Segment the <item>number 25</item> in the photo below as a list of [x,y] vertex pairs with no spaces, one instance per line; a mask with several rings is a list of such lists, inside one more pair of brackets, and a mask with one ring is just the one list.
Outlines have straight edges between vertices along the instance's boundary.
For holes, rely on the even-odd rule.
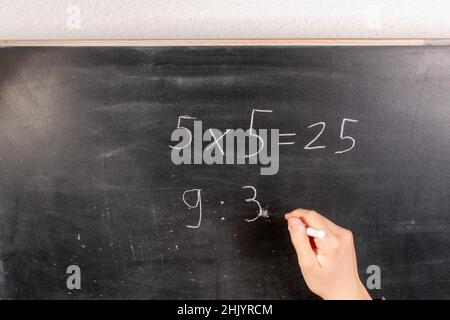
[[[341,154],[349,151],[353,149],[355,145],[356,141],[353,137],[349,136],[344,136],[344,130],[345,122],[353,122],[355,123],[360,121],[352,119],[346,118],[344,118],[341,123],[340,138],[342,140],[350,140],[351,142],[351,146],[344,150],[334,152],[336,153],[334,154]],[[325,122],[318,122],[307,127],[310,128],[320,125],[322,127],[320,131],[313,140],[310,141],[304,148],[305,150],[309,150],[326,148],[326,146],[322,145],[311,146],[315,142],[316,142],[321,135],[324,131],[326,126]]]

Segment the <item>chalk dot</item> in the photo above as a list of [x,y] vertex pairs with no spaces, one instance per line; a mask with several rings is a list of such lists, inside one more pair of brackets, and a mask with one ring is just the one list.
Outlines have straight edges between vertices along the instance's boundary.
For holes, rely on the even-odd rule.
[[225,202],[221,200],[220,203],[222,206]]
[[225,220],[225,217],[221,217],[220,220],[223,221]]

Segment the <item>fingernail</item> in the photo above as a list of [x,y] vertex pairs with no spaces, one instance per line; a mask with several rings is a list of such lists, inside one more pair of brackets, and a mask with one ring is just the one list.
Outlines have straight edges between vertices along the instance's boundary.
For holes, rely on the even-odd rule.
[[297,229],[302,227],[303,225],[299,218],[289,218],[288,221],[288,227],[291,229]]

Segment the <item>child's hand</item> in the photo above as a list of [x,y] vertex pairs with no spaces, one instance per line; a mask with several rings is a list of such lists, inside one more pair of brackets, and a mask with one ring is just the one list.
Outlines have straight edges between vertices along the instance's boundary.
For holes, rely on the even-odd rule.
[[[315,211],[301,209],[297,209],[285,215],[285,217],[288,221],[288,228],[290,233],[291,239],[296,251],[301,271],[310,290],[324,299],[371,299],[366,289],[360,281],[357,269],[357,265],[352,233],[350,231],[338,226]],[[310,238],[306,233],[306,226],[325,231],[325,237],[321,239],[317,238]]]

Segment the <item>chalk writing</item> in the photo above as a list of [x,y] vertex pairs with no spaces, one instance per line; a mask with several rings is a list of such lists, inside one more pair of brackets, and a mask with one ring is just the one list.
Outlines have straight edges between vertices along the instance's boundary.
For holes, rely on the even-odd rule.
[[[347,118],[344,118],[342,121],[340,131],[340,139],[343,140],[350,140],[351,142],[351,146],[346,149],[338,151],[335,151],[335,154],[341,154],[347,152],[351,150],[355,147],[356,141],[353,137],[349,136],[344,136],[344,130],[345,122],[353,122],[355,123],[360,121],[356,120]],[[312,144],[316,142],[322,134],[324,131],[326,127],[326,123],[324,122],[318,122],[308,126],[308,128],[312,128],[316,126],[322,126],[321,130],[319,132],[304,148],[306,150],[322,149],[327,147],[324,145],[320,145],[312,146]]]
[[[182,199],[185,204],[189,207],[189,209],[199,208],[199,216],[198,221],[196,225],[186,225],[187,228],[199,228],[201,224],[202,218],[202,206],[201,193],[201,189],[191,189],[183,192]],[[193,205],[189,204],[185,197],[187,193],[191,193],[189,192],[196,192],[197,199],[195,205]]]
[[245,186],[241,188],[244,189],[252,189],[254,193],[252,198],[249,198],[244,201],[249,202],[254,202],[258,205],[259,211],[258,210],[258,215],[252,219],[245,219],[245,221],[249,222],[253,222],[260,218],[261,217],[266,218],[268,217],[268,213],[267,210],[263,209],[261,206],[261,205],[257,199],[256,201],[257,192],[256,188],[252,186]]
[[316,146],[310,146],[318,139],[325,129],[326,125],[325,122],[319,122],[308,126],[308,128],[312,128],[321,124],[322,128],[316,137],[307,144],[304,148],[305,150],[309,150],[326,148],[327,147],[322,145]]
[[255,156],[261,152],[261,151],[264,147],[264,141],[259,135],[255,133],[257,131],[253,129],[254,119],[254,113],[257,112],[265,113],[269,113],[273,112],[272,110],[254,109],[253,108],[251,115],[249,131],[249,135],[255,137],[259,140],[259,149],[255,152],[251,154],[247,155],[244,156],[247,157],[251,157]]
[[[278,145],[291,145],[295,144],[295,142],[291,142],[293,141],[289,142],[279,142]],[[296,133],[287,133],[283,134],[279,134],[280,138],[282,136],[296,136]]]
[[[181,120],[184,119],[196,119],[196,117],[186,116],[188,115],[183,115],[178,118],[177,129],[185,129],[187,132],[189,137],[188,141],[185,146],[179,147],[181,146],[171,146],[169,145],[170,148],[175,149],[183,149],[187,147],[191,144],[192,140],[192,135],[191,131],[187,128],[183,126],[181,126]],[[172,135],[172,136],[174,135],[176,131],[174,131]]]
[[349,151],[353,149],[355,145],[356,142],[354,138],[349,136],[344,136],[344,126],[346,121],[351,122],[358,122],[358,120],[344,118],[341,125],[340,136],[340,137],[342,140],[349,139],[352,143],[350,147],[344,150],[334,152],[337,154],[341,154]]

